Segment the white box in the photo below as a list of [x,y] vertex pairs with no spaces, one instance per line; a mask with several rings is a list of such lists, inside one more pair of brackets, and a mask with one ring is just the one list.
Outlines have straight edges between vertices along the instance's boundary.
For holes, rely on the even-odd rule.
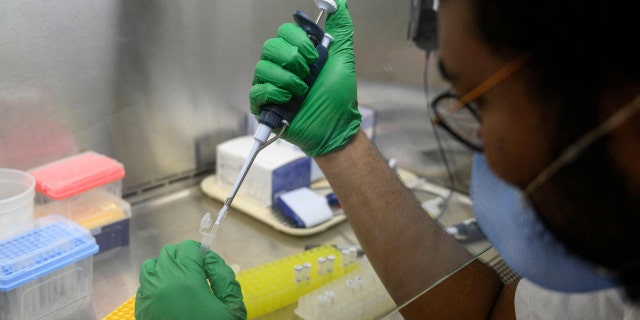
[[[311,159],[299,150],[292,148],[290,144],[276,141],[259,152],[237,194],[249,197],[263,205],[270,207],[275,204],[278,196],[282,193],[310,185],[311,165]],[[218,184],[231,188],[235,182],[254,142],[253,136],[243,136],[218,144],[216,151],[216,180]]]
[[[61,216],[51,216],[37,220],[37,226],[29,231],[4,240],[0,241],[0,265],[2,266],[0,274],[0,320],[25,319],[57,319],[54,315],[63,310],[76,305],[77,300],[91,298],[92,288],[93,255],[98,252],[98,245],[86,229]],[[92,305],[87,306],[92,309]]]

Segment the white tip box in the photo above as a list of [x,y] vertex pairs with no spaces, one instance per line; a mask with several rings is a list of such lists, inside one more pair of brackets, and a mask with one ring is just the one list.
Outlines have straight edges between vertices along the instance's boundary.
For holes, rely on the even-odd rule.
[[[278,140],[260,151],[255,159],[238,191],[238,194],[248,197],[267,207],[275,206],[277,197],[283,193],[303,187],[309,187],[311,179],[311,159],[302,152],[294,149]],[[235,182],[254,142],[253,137],[247,135],[228,140],[218,145],[216,149],[216,182],[220,185],[231,188]]]

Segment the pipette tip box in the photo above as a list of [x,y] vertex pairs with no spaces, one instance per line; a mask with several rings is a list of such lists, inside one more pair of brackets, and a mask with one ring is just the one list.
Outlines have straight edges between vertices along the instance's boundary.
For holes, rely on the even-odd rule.
[[99,246],[99,252],[107,251],[114,248],[127,246],[130,241],[130,218],[126,218],[112,223],[94,228],[90,230],[96,241]]
[[[122,193],[122,180],[125,174],[123,165],[115,160],[92,151],[88,151],[29,170],[29,173],[36,179],[36,202],[34,213],[36,218],[44,217],[53,214],[60,214],[86,228],[90,229],[100,247],[100,251],[104,251],[119,245],[125,245],[129,244],[128,225],[131,214],[131,205],[121,197]],[[111,232],[117,229],[122,230],[126,229],[127,235]],[[110,231],[104,234],[100,234],[103,230]]]
[[52,216],[38,219],[36,227],[29,231],[0,241],[0,320],[11,319],[36,319],[47,318],[62,310],[77,307],[77,301],[90,299],[92,288],[93,255],[98,252],[98,246],[88,230],[61,216]]
[[104,189],[118,197],[122,195],[122,180],[125,176],[124,167],[121,163],[104,155],[92,151],[88,151],[75,155],[35,168],[29,170],[30,174],[36,179],[36,189],[40,197],[40,202],[68,199],[83,192],[100,187]]
[[[362,116],[361,121],[361,128],[365,134],[370,140],[374,140],[375,134],[375,110],[369,107],[359,104],[358,109]],[[258,122],[255,115],[248,113],[245,118],[246,134],[252,136],[256,130],[258,125]],[[324,175],[319,168],[315,160],[311,159],[310,171],[311,169],[310,178],[312,182],[324,178]],[[300,149],[296,146],[287,142],[283,145],[289,145],[290,148],[300,151]]]
[[[246,176],[237,194],[249,197],[267,208],[276,205],[277,197],[282,193],[304,187],[308,187],[311,182],[311,159],[305,155],[302,151],[293,149],[283,144],[278,140],[259,152]],[[229,190],[233,186],[254,143],[253,136],[242,136],[223,142],[216,147],[216,173],[218,185],[229,187]]]

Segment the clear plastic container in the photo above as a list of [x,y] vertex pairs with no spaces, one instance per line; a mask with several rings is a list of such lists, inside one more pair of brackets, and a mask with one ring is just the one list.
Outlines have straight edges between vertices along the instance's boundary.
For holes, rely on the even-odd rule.
[[37,221],[37,226],[29,231],[4,240],[0,241],[0,320],[19,319],[40,319],[69,306],[78,300],[91,295],[92,287],[93,255],[98,252],[98,245],[86,229],[65,218],[52,216]]
[[34,225],[34,212],[35,180],[29,173],[13,169],[0,169],[0,239],[4,239],[31,229]]
[[36,218],[51,214],[60,214],[90,229],[104,225],[130,217],[130,206],[121,199],[122,191],[122,180],[125,174],[123,165],[115,160],[92,151],[88,151],[29,170],[36,180],[36,202],[35,214]]
[[54,201],[43,204],[37,204],[34,209],[36,218],[44,217],[53,214],[61,214],[88,229],[92,229],[126,219],[131,218],[131,207],[129,203],[124,200],[101,188],[83,192],[83,193],[65,200]]

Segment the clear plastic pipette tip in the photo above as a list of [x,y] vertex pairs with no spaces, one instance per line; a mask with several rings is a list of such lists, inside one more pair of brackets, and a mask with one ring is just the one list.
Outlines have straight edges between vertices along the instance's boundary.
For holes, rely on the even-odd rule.
[[219,225],[216,226],[211,218],[211,214],[207,211],[201,220],[199,232],[202,234],[201,249],[201,254],[203,255],[209,250],[215,236],[219,227]]
[[215,221],[213,221],[209,212],[205,213],[200,223],[200,232],[203,236],[201,243],[201,253],[203,255],[209,250],[219,228],[222,220],[226,217],[228,210],[238,190],[257,154],[265,142],[271,131],[271,129],[263,125],[260,125],[254,137],[255,141],[249,154],[241,170],[239,175],[232,188],[229,196],[226,200]]
[[201,248],[201,252],[203,256],[209,249],[212,243],[215,238],[221,222],[226,215],[227,209],[228,211],[228,206],[225,204],[222,209],[221,209],[215,222],[211,219],[211,215],[209,212],[205,213],[205,214],[200,223],[200,232],[202,235]]

